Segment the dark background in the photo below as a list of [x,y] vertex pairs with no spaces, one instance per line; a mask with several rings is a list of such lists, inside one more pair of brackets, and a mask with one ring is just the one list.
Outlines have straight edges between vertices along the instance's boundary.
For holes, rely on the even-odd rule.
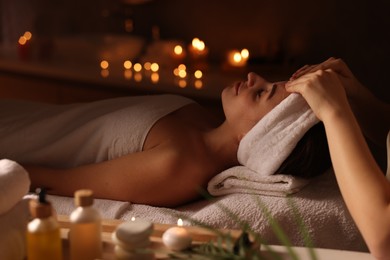
[[202,39],[210,49],[210,62],[220,62],[229,48],[248,48],[251,53],[250,64],[285,64],[297,68],[305,64],[318,63],[331,56],[340,57],[344,59],[358,78],[379,97],[389,103],[390,93],[388,84],[390,48],[390,3],[386,0],[328,0],[324,1],[312,0],[240,0],[200,0],[196,1],[174,0],[156,0],[152,1],[138,0],[82,0],[0,0],[0,41],[4,43],[16,41],[19,35],[29,28],[38,36],[51,36],[101,32],[125,34],[123,23],[124,19],[132,19],[134,28],[132,34],[152,39],[152,27],[158,26],[161,39],[178,39],[190,42],[194,36]]

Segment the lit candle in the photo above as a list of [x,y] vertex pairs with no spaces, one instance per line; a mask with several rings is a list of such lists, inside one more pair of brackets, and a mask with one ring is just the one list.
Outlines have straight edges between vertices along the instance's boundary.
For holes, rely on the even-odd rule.
[[207,47],[206,47],[204,42],[198,38],[194,38],[192,41],[191,46],[190,44],[189,49],[193,57],[194,58],[198,58],[203,57],[207,55],[208,51]]
[[175,45],[173,49],[173,56],[175,60],[181,61],[185,58],[186,54],[185,51],[181,45]]
[[28,60],[30,57],[31,52],[30,47],[29,40],[30,40],[32,36],[30,32],[25,32],[25,34],[19,38],[18,42],[18,46],[19,56],[22,60]]
[[192,240],[192,239],[189,233],[186,229],[182,227],[183,223],[183,222],[180,218],[178,221],[178,226],[169,228],[168,230],[164,232],[162,239],[166,247],[172,250],[178,251],[186,249],[190,247]]
[[230,65],[236,67],[241,67],[245,66],[247,61],[249,57],[249,51],[246,49],[242,49],[241,51],[237,50],[233,50],[229,52],[228,53],[227,60],[229,64]]

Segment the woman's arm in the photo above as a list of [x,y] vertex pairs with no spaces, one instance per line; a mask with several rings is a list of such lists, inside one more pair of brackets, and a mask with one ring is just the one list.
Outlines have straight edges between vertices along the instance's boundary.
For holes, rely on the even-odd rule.
[[198,196],[197,191],[202,180],[201,174],[194,172],[197,168],[192,166],[191,161],[186,161],[185,156],[175,149],[168,145],[160,145],[157,147],[144,152],[134,153],[104,162],[67,169],[55,169],[36,166],[25,166],[30,175],[32,183],[32,188],[41,187],[45,187],[49,189],[49,193],[67,196],[73,196],[75,190],[83,188],[88,188],[93,190],[97,198],[111,199],[151,205],[166,206],[176,206],[194,199]]
[[293,80],[298,78],[305,74],[320,70],[332,69],[333,71],[337,73],[342,84],[345,89],[349,102],[363,132],[367,138],[380,147],[384,148],[388,131],[390,127],[390,106],[376,97],[365,87],[360,83],[342,59],[331,58],[319,64],[309,66],[307,65],[303,67],[293,74],[291,78]]
[[390,252],[390,185],[379,168],[370,152],[351,108],[348,103],[345,91],[337,74],[330,70],[319,70],[313,73],[309,73],[285,85],[288,91],[301,93],[316,114],[324,123],[328,140],[332,162],[338,183],[343,197],[350,212],[365,240],[372,254],[379,259],[388,259]]

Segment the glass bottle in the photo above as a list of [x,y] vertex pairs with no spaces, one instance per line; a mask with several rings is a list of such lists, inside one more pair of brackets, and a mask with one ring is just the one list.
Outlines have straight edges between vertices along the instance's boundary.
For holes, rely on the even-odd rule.
[[79,190],[75,192],[75,204],[77,208],[70,214],[70,230],[69,234],[70,246],[70,258],[73,260],[91,260],[103,257],[102,256],[101,221],[100,213],[93,207],[93,192],[90,190]]
[[28,224],[27,229],[27,258],[30,260],[40,260],[45,259],[58,260],[62,260],[62,244],[59,225],[56,218],[53,215],[53,210],[50,202],[46,201],[45,192],[41,191],[39,195],[39,199],[32,199],[30,202],[30,211],[33,218]]

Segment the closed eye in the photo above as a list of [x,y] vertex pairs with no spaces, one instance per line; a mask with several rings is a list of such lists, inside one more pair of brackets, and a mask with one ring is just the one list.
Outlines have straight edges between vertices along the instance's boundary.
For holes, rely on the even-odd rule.
[[272,86],[272,90],[271,88],[270,94],[269,94],[267,99],[273,98],[272,97],[275,93],[276,92],[277,84],[273,84]]
[[262,96],[260,95],[265,91],[262,89],[258,89],[260,90],[256,91],[256,95],[258,96]]

